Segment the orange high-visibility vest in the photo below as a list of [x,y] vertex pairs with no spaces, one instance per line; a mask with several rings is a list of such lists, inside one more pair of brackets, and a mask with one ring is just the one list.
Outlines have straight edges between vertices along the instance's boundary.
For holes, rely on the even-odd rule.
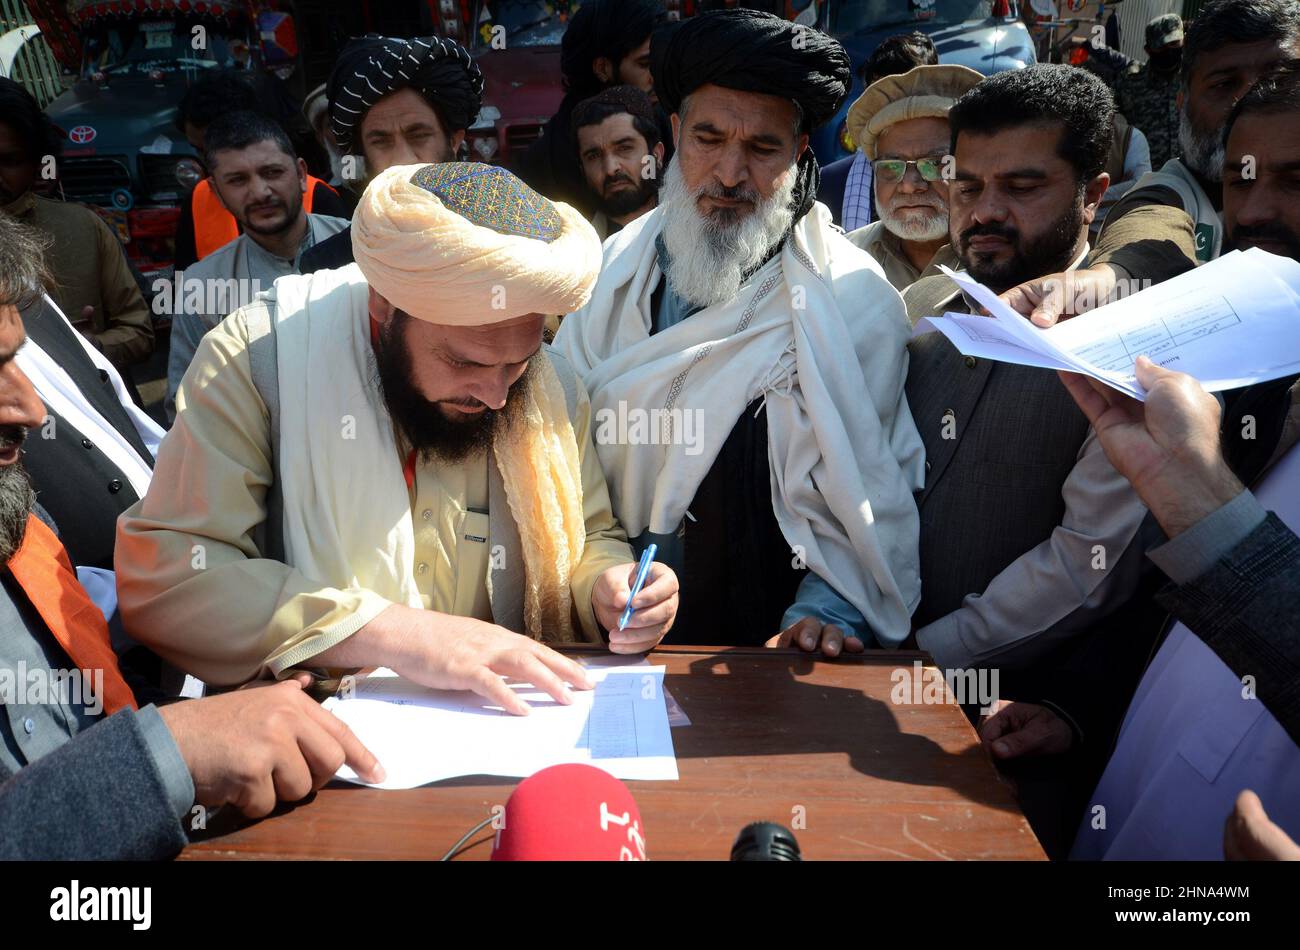
[[[191,198],[196,255],[200,260],[239,236],[239,227],[233,215],[222,206],[208,178],[203,180],[194,188]],[[303,197],[304,210],[311,214],[314,194],[318,185],[329,186],[316,177],[307,175],[307,188]]]
[[82,670],[103,671],[103,701],[105,713],[110,714],[124,707],[137,708],[132,691],[121,674],[104,616],[80,584],[63,545],[49,528],[34,515],[29,515],[23,543],[8,563],[12,576],[75,666]]

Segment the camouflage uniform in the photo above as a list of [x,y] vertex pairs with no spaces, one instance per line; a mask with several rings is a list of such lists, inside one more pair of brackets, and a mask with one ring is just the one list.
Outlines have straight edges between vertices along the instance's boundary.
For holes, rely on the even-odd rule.
[[1134,126],[1144,133],[1150,146],[1152,167],[1157,170],[1178,153],[1179,116],[1176,101],[1180,81],[1177,69],[1166,77],[1153,71],[1148,63],[1119,75],[1116,84],[1116,109]]
[[[1119,75],[1115,84],[1115,107],[1130,124],[1143,132],[1149,143],[1153,170],[1158,170],[1178,153],[1179,116],[1176,101],[1180,83],[1180,71],[1176,68],[1162,72],[1156,71],[1150,61],[1139,67],[1131,67]],[[1175,14],[1163,14],[1152,19],[1145,28],[1145,47],[1149,55],[1159,52],[1174,42],[1181,44],[1184,37],[1182,19]]]

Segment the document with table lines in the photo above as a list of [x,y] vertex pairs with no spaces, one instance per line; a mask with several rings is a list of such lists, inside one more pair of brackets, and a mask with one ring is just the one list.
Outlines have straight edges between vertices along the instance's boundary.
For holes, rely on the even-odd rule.
[[[358,677],[323,706],[344,721],[381,762],[388,774],[382,788],[411,788],[448,778],[467,775],[527,776],[550,765],[575,762],[596,765],[620,779],[678,779],[663,682],[664,668],[642,663],[613,663],[597,661],[585,662],[595,690],[573,692],[574,704],[564,707],[530,684],[506,680],[533,709],[528,716],[514,716],[473,692],[428,689],[383,668]],[[345,765],[336,776],[353,783],[359,780]]]
[[1211,393],[1300,373],[1300,262],[1252,249],[1232,252],[1184,274],[1044,330],[1030,324],[966,274],[945,270],[969,296],[988,310],[990,316],[951,313],[918,321],[915,335],[938,329],[965,355],[1045,368],[1083,372],[1141,400],[1145,396],[1134,375],[1135,360],[1143,354],[1162,366],[1192,375]]

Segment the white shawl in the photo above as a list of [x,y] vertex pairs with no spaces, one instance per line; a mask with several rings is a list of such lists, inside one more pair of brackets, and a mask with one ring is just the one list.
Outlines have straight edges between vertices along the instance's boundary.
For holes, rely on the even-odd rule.
[[911,614],[921,597],[918,561],[919,519],[911,493],[924,483],[924,449],[903,397],[910,329],[900,296],[885,279],[877,263],[833,229],[829,212],[820,202],[796,224],[781,252],[747,281],[734,301],[705,309],[652,336],[651,295],[661,277],[654,241],[661,228],[661,209],[638,219],[605,243],[603,269],[590,304],[564,319],[555,344],[577,368],[590,392],[596,428],[610,413],[681,409],[701,420],[703,448],[680,444],[634,444],[597,438],[597,450],[609,484],[615,513],[630,535],[674,532],[741,412],[758,396],[766,397],[773,510],[791,551],[862,613],[882,645],[898,644],[909,632]]
[[376,371],[369,334],[368,286],[355,264],[338,270],[281,278],[275,282],[277,357],[280,385],[279,485],[282,493],[285,560],[303,574],[342,589],[367,589],[391,601],[417,608],[424,606],[414,579],[415,541],[410,505],[392,425],[373,375]]

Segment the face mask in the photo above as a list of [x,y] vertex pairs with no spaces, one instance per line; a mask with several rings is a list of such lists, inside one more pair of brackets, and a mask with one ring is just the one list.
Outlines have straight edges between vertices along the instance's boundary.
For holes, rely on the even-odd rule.
[[1159,50],[1149,55],[1149,60],[1155,69],[1162,72],[1168,72],[1172,71],[1180,66],[1183,52],[1182,46],[1168,49]]

